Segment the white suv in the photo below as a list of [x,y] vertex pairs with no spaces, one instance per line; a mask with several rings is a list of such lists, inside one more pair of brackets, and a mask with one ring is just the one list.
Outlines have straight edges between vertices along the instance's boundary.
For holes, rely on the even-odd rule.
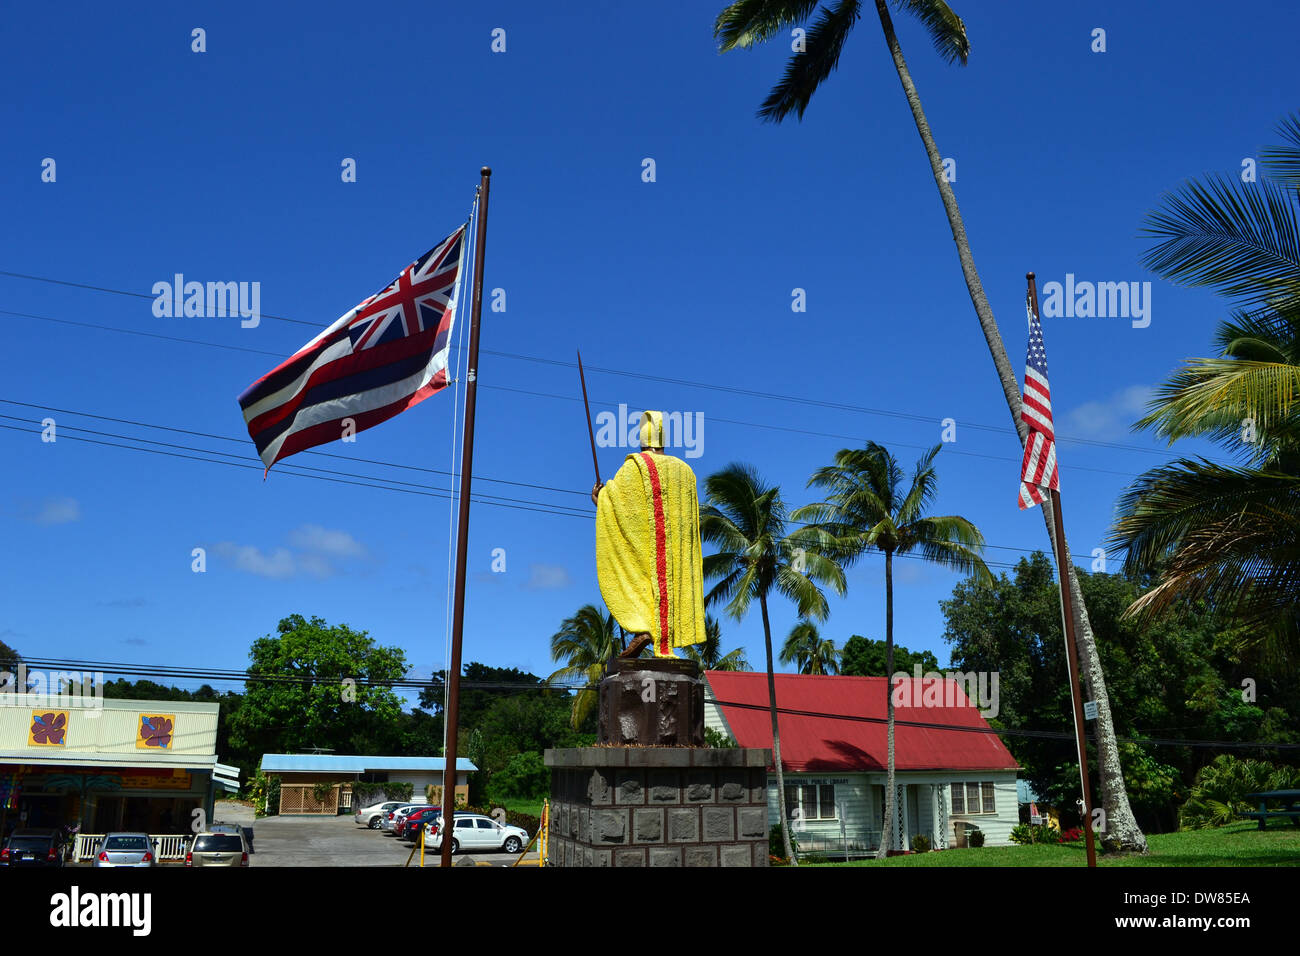
[[[529,843],[529,833],[520,827],[499,823],[489,817],[477,814],[456,813],[454,817],[454,835],[452,839],[453,854],[462,850],[475,850],[519,854]],[[427,848],[440,849],[442,845],[443,818],[439,817],[436,829],[431,827],[425,833],[425,844]]]

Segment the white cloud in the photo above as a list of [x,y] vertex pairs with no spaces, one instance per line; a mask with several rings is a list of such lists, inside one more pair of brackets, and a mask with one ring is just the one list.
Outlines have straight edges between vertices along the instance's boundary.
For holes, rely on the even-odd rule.
[[51,497],[38,501],[24,501],[19,504],[20,516],[25,520],[40,525],[55,525],[69,523],[79,520],[81,515],[79,502],[75,498],[65,497]]
[[293,577],[297,572],[293,554],[286,548],[280,547],[268,552],[263,552],[260,548],[250,545],[238,545],[232,542],[220,542],[212,548],[216,554],[230,562],[239,570],[256,576],[274,579],[283,579]]
[[532,563],[530,567],[530,573],[529,578],[524,587],[530,590],[542,590],[563,589],[571,586],[572,582],[567,569],[562,566],[548,564]]
[[337,557],[364,557],[368,550],[348,532],[328,529],[318,525],[307,524],[290,532],[288,536],[289,545],[304,551]]
[[1070,437],[1098,439],[1113,439],[1131,436],[1132,423],[1146,413],[1148,404],[1154,393],[1150,386],[1134,385],[1117,391],[1105,400],[1087,402],[1071,410],[1065,417],[1063,433]]
[[368,550],[348,532],[307,524],[293,530],[287,535],[288,545],[265,550],[255,545],[240,545],[233,542],[220,542],[211,549],[219,556],[228,561],[238,570],[260,577],[279,579],[306,576],[324,579],[340,574],[339,562],[348,559],[364,558],[368,556]]

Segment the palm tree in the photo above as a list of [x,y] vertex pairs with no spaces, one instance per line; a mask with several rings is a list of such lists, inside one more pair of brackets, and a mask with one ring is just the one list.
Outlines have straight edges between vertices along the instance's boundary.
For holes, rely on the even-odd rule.
[[[929,161],[954,240],[963,276],[1022,447],[1027,439],[1027,425],[1022,421],[1020,389],[976,268],[962,217],[904,56],[885,0],[874,0],[884,36]],[[1104,677],[1075,568],[1071,565],[1059,572],[1068,575],[1081,668],[1090,698],[1099,704],[1096,725],[1100,775],[1108,830],[1107,845],[1146,852],[1146,840],[1133,815],[1125,789]],[[805,36],[804,51],[791,56],[786,73],[759,109],[760,118],[777,123],[793,112],[801,119],[813,94],[835,69],[846,40],[861,15],[862,0],[840,0],[823,9]],[[817,0],[736,0],[720,12],[713,28],[722,52],[752,47],[810,19],[818,6]],[[965,64],[970,51],[964,23],[943,0],[894,0],[894,6],[920,20],[940,56],[947,62]],[[1041,507],[1047,533],[1055,548],[1055,528],[1049,502]],[[1062,542],[1062,552],[1069,554],[1068,542]]]
[[[833,465],[818,468],[808,483],[826,490],[828,500],[798,509],[791,517],[813,522],[809,530],[821,534],[846,567],[871,550],[882,552],[885,558],[886,607],[886,674],[894,673],[893,601],[893,557],[915,553],[927,561],[992,582],[992,577],[980,555],[984,538],[972,522],[960,516],[932,516],[925,514],[937,494],[937,473],[933,462],[942,445],[933,446],[918,462],[909,485],[904,486],[904,475],[893,455],[882,446],[871,441],[862,449],[843,449],[836,453]],[[887,714],[887,778],[883,833],[877,857],[888,855],[895,827],[895,718],[893,697],[888,679],[885,683]]]
[[1145,257],[1150,268],[1179,283],[1217,288],[1240,306],[1217,329],[1218,357],[1188,359],[1157,392],[1149,413],[1136,424],[1172,442],[1190,436],[1214,440],[1238,458],[1237,464],[1183,458],[1145,473],[1122,497],[1112,541],[1127,550],[1126,569],[1132,573],[1157,575],[1159,582],[1129,609],[1130,616],[1151,617],[1178,601],[1205,599],[1214,610],[1253,628],[1278,654],[1294,652],[1300,630],[1295,601],[1300,594],[1300,282],[1300,117],[1293,115],[1279,129],[1285,145],[1261,152],[1263,178],[1253,183],[1218,177],[1187,184],[1148,217],[1147,233],[1162,239]]
[[623,632],[610,613],[604,612],[594,604],[586,604],[576,614],[562,622],[561,627],[551,638],[552,659],[565,665],[550,675],[545,682],[552,684],[575,680],[585,681],[585,687],[576,693],[572,704],[571,725],[575,730],[581,726],[597,703],[599,684],[608,667],[610,660],[622,651],[624,644]]
[[685,657],[696,662],[702,670],[727,671],[752,671],[743,647],[733,649],[725,654],[721,653],[721,637],[720,624],[712,615],[706,614],[705,623],[706,641],[699,645],[690,645],[682,648]]
[[785,664],[795,664],[800,674],[821,675],[838,674],[840,653],[831,638],[821,638],[815,622],[801,618],[792,628],[780,654],[780,661]]
[[794,601],[801,616],[825,619],[829,609],[819,583],[831,585],[840,595],[844,593],[844,574],[838,563],[818,550],[805,532],[786,533],[786,509],[777,486],[767,486],[751,466],[734,463],[705,479],[706,505],[701,508],[700,531],[702,540],[716,547],[716,553],[703,557],[704,580],[717,582],[705,598],[709,605],[725,600],[727,613],[741,621],[755,599],[759,603],[763,625],[779,812],[785,856],[797,865],[790,841],[778,722],[768,597],[774,591]]

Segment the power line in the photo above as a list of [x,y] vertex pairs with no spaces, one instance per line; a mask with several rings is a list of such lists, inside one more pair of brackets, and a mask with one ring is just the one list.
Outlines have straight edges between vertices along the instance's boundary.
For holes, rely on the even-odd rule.
[[[613,375],[770,400],[933,424],[937,419],[933,416],[813,398],[669,377],[593,365],[590,370]],[[0,276],[84,289],[137,298],[153,300],[158,296],[118,289],[1,270]],[[1057,431],[1057,443],[1070,443],[1168,456],[1165,451],[1132,444],[1070,436]],[[481,353],[517,360],[574,369],[576,362],[497,350],[480,349]],[[1014,427],[961,421],[962,427],[998,434],[1016,434]],[[321,329],[321,324],[272,314],[263,314],[258,317]],[[68,321],[22,313],[4,311],[3,313],[48,321]]]
[[[280,463],[280,473],[297,475],[301,477],[316,477],[315,473],[387,483],[383,485],[370,484],[365,486],[400,491],[410,488],[440,492],[433,497],[454,497],[454,490],[378,476],[362,475],[351,472],[315,468],[295,463]],[[71,410],[0,398],[0,403],[128,424],[138,427],[149,428],[245,444],[244,439]],[[474,492],[470,500],[488,504],[507,502],[530,507],[523,509],[590,519],[593,515],[589,511],[561,504]],[[61,429],[144,443],[210,455],[253,461],[261,461],[251,456],[218,451],[89,429],[80,426],[62,425]],[[441,470],[318,452],[306,452],[316,456],[447,475],[452,473]],[[479,476],[474,479],[578,495],[586,497],[584,493],[567,489]],[[1000,545],[985,542],[984,547],[1032,555],[1037,549]],[[95,441],[92,443],[162,454],[154,449],[135,448],[110,442]],[[0,418],[39,426],[39,421],[0,414]],[[986,561],[986,565],[1013,570],[1017,565],[998,562]],[[207,461],[218,464],[233,464],[229,462],[195,457],[194,460]],[[1075,554],[1073,559],[1088,562],[1093,557]],[[806,527],[813,523],[789,520],[790,524]],[[1,425],[5,428],[29,434],[40,433]],[[918,555],[900,554],[896,557],[923,559]],[[65,436],[75,440],[92,441],[75,435]],[[257,470],[260,465],[241,466]],[[188,455],[176,455],[180,458],[193,458]],[[289,471],[284,469],[303,469]]]
[[[220,670],[100,661],[24,659],[24,664],[46,669],[104,672],[149,677],[168,677],[209,682],[233,682],[322,686],[342,686],[345,679],[359,686],[422,689],[443,687],[443,681],[404,679],[381,680],[362,677],[252,674],[231,669]],[[1035,739],[1073,741],[1073,732],[1004,727],[996,730],[992,727],[895,718],[895,726]],[[1115,740],[1142,745],[1234,749],[1300,750],[1300,743],[1281,743],[1217,740],[1118,736]],[[461,678],[461,686],[469,689],[538,692],[554,689],[568,692],[594,689],[590,684],[573,681],[559,681],[534,684],[494,681],[472,681]],[[887,725],[888,718],[785,707],[777,707],[780,714],[826,720]],[[769,712],[770,705],[735,702],[706,697],[706,702],[731,708]]]
[[[264,350],[81,322],[0,309],[0,314],[10,315],[82,327],[142,336],[180,343],[259,354],[281,359],[282,353]],[[740,426],[858,442],[865,441],[863,436],[819,431],[793,427],[710,416],[709,421]],[[573,402],[578,400],[576,396],[483,383],[478,384],[482,388]],[[947,454],[1003,462],[1019,463],[1019,457],[967,451],[955,448],[946,448]],[[1140,476],[1131,473],[1073,463],[1070,470],[1113,475],[1133,480]],[[504,357],[562,365],[569,364],[554,360],[547,360],[504,352],[481,349],[482,353]],[[894,441],[891,446],[927,450],[929,445]],[[594,400],[592,404],[617,407],[613,402]],[[1062,438],[1062,441],[1089,442],[1093,440]],[[919,420],[934,423],[923,416],[913,416]],[[1158,450],[1145,449],[1154,453],[1163,453]],[[992,430],[995,426],[985,426]]]

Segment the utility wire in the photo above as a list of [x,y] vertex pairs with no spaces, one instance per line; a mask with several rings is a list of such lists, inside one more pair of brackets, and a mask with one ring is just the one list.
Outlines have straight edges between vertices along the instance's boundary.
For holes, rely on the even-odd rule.
[[[147,677],[168,677],[209,682],[234,682],[322,686],[341,686],[344,676],[323,677],[316,675],[262,675],[228,669],[222,670],[129,664],[103,661],[52,660],[28,658],[21,663],[45,669],[106,672]],[[997,729],[987,726],[957,725],[934,721],[896,719],[894,726],[1048,740],[1074,741],[1074,732],[1008,727]],[[1236,749],[1300,750],[1300,743],[1192,739],[1118,736],[1117,740],[1141,745]],[[574,681],[561,681],[533,684],[493,681],[472,681],[461,678],[461,686],[468,689],[522,692],[544,692],[548,690],[580,691],[594,689],[590,684]],[[784,707],[778,707],[777,712],[788,716],[883,725],[888,723],[887,718]],[[443,680],[347,678],[359,686],[422,689],[443,687]],[[705,697],[706,702],[725,707],[770,713],[769,705],[737,702]]]

